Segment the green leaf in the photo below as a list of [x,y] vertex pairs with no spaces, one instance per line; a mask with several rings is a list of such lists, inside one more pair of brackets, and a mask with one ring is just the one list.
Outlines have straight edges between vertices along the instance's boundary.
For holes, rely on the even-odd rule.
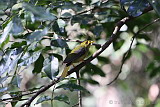
[[158,0],[148,0],[153,7],[157,14],[160,16],[160,1]]
[[48,32],[47,28],[46,27],[43,31],[39,30],[35,31],[29,35],[28,34],[27,39],[31,42],[38,41],[42,39],[44,35],[45,36]]
[[11,83],[14,85],[16,85],[19,89],[20,87],[20,83],[21,85],[22,78],[20,78],[20,75],[16,75],[13,79]]
[[57,87],[56,88],[56,89],[63,88],[64,90],[77,91],[83,91],[88,92],[85,88],[81,86],[74,83],[66,83],[68,84],[63,84]]
[[139,44],[138,46],[137,44],[137,48],[140,49],[138,50],[144,53],[146,53],[148,51],[148,47],[147,46],[143,44]]
[[154,67],[156,68],[152,69],[152,72],[150,72],[150,78],[151,78],[155,77],[159,72],[160,74],[160,66],[158,67]]
[[[12,21],[11,23],[10,21],[5,28],[2,35],[0,37],[0,44],[1,44],[5,41],[8,36],[9,32],[10,32],[13,25]],[[0,48],[1,48],[1,47],[0,46]]]
[[72,14],[68,12],[66,12],[60,16],[63,18],[68,18],[72,17]]
[[146,69],[147,72],[153,72],[151,71],[155,68],[155,64],[154,61],[153,61],[149,63]]
[[3,73],[7,72],[10,73],[11,71],[15,71],[15,68],[22,54],[22,48],[17,48],[19,49],[14,49],[10,50],[7,52],[6,53],[6,54],[3,60],[0,61],[0,66],[1,64],[0,69],[1,67],[0,73],[0,77]]
[[150,62],[147,67],[146,70],[149,74],[150,78],[151,78],[155,77],[159,72],[160,74],[160,65],[159,61],[155,60],[154,60]]
[[160,54],[159,56],[160,51],[159,48],[151,48],[150,46],[150,48],[152,51],[154,55],[154,58],[155,60],[160,62]]
[[54,100],[62,101],[66,103],[66,104],[70,104],[70,102],[68,96],[67,96],[63,94],[57,96],[56,97],[55,95]]
[[8,87],[2,87],[1,89],[0,87],[0,92],[4,92],[8,90]]
[[31,29],[29,30],[35,31],[37,28],[37,30],[40,29],[44,29],[46,27],[44,26],[43,28],[39,28],[39,26],[43,26],[42,23],[44,22],[40,22],[38,21],[34,22],[34,23],[29,20],[31,19],[27,17],[29,17],[27,13],[28,12],[25,12],[25,16],[24,17],[27,21],[27,25],[25,25],[26,30],[27,29]]
[[88,79],[87,82],[94,85],[99,85],[99,82],[96,81],[92,79]]
[[138,58],[141,59],[142,57],[142,53],[138,50],[132,50],[132,53],[130,53],[134,55]]
[[70,1],[71,2],[68,1],[67,2],[66,1],[62,7],[60,7],[64,10],[68,9],[67,10],[71,9],[77,12],[80,11],[84,10],[83,9],[82,5],[83,7],[83,4],[79,2],[72,3],[74,2]]
[[12,21],[13,25],[11,31],[11,32],[13,35],[17,35],[24,31],[21,21],[22,20],[18,17],[14,17]]
[[62,62],[63,58],[60,54],[57,54],[53,53],[52,55],[57,58],[59,59],[57,60],[61,60]]
[[106,64],[110,62],[108,58],[100,56],[97,57],[98,61],[102,62]]
[[38,48],[38,41],[33,41],[35,42],[32,42],[29,46],[27,50],[30,51],[36,51],[36,48]]
[[58,69],[59,63],[57,58],[53,56],[48,57],[50,58],[46,58],[43,65],[44,65],[43,69],[46,74],[51,80],[57,76],[58,74]]
[[113,46],[115,50],[116,51],[121,48],[124,42],[124,40],[119,40],[121,41],[117,41],[113,42]]
[[105,17],[99,21],[101,22],[99,23],[103,23],[114,22],[118,19],[120,18],[117,16],[111,16],[103,15],[102,13],[101,17]]
[[23,41],[19,42],[15,42],[12,44],[10,49],[18,48],[24,46],[22,45],[27,45],[27,42],[26,41]]
[[103,26],[101,25],[96,25],[95,27],[90,30],[94,33],[92,34],[95,34],[96,36],[100,36],[103,30]]
[[100,5],[102,8],[106,8],[108,11],[108,8],[112,8],[113,6],[117,5],[116,1],[112,1],[110,0],[106,2],[101,3],[103,2],[100,3]]
[[6,36],[8,37],[0,44],[0,48],[2,48],[9,42],[10,38],[10,36]]
[[58,38],[60,39],[55,39],[51,41],[51,46],[59,47],[64,48],[68,48],[68,46],[66,42],[67,41],[62,39]]
[[124,6],[128,5],[129,7],[127,11],[130,16],[136,17],[142,14],[145,9],[150,6],[150,5],[147,0],[122,0],[120,1],[122,6]]
[[59,19],[58,18],[57,23],[59,27],[60,28],[64,28],[66,25],[65,21],[61,19]]
[[46,101],[51,100],[51,97],[49,96],[42,96],[37,100],[36,104],[42,103],[42,102]]
[[[18,3],[16,3],[12,8],[12,10],[16,11],[17,9],[17,11],[21,9],[22,7],[22,3],[20,2]],[[17,0],[15,0],[15,1],[16,1]]]
[[13,6],[17,1],[18,0],[0,0],[0,10],[6,10],[4,9],[9,8]]
[[40,73],[43,67],[43,64],[44,58],[42,54],[41,53],[38,59],[37,59],[34,65],[34,68],[32,72],[35,73]]
[[[131,57],[132,53],[131,51],[127,52],[129,51],[125,52],[123,56],[123,60],[125,61]],[[127,56],[126,57],[126,55],[127,55]],[[125,59],[124,60],[124,58],[125,58]]]
[[2,84],[6,79],[7,81],[8,76],[4,76],[6,77],[1,77],[0,80],[0,84]]
[[89,25],[91,21],[95,21],[93,20],[94,16],[95,15],[89,14],[85,14],[83,15],[77,15],[72,18],[71,22],[72,24],[77,23],[79,23],[81,25]]
[[85,0],[85,3],[88,5],[90,5],[92,1],[93,0]]
[[58,18],[54,15],[50,13],[48,9],[47,10],[43,7],[39,7],[31,4],[23,3],[23,6],[25,9],[26,10],[30,12],[31,12],[32,15],[31,16],[32,22],[35,22],[35,20],[41,21],[45,21],[49,20],[52,21],[57,19]]
[[19,66],[28,66],[36,61],[39,57],[41,53],[41,50],[34,52],[30,55],[32,56],[26,57],[28,58],[22,59],[24,60],[17,65]]
[[88,64],[87,65],[83,71],[79,73],[81,73],[82,76],[84,73],[88,73],[90,75],[99,75],[103,77],[105,77],[105,73],[97,66],[90,63]]
[[145,41],[150,41],[151,39],[148,35],[144,34],[138,34],[136,38],[143,39],[147,40]]
[[57,21],[55,21],[51,26],[53,30],[56,34],[61,34],[61,31]]

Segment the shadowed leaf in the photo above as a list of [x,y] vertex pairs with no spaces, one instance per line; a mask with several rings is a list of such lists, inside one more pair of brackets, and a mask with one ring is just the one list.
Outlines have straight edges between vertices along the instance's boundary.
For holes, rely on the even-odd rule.
[[24,3],[23,6],[25,9],[26,10],[30,12],[31,12],[32,15],[31,16],[32,22],[36,21],[34,20],[44,21],[48,20],[52,21],[58,18],[55,17],[57,16],[55,16],[48,11],[50,10],[47,10],[43,7],[33,6],[35,5]]
[[34,65],[34,68],[32,72],[35,73],[40,73],[43,67],[43,64],[44,58],[42,54],[41,53],[38,59],[37,59]]
[[59,63],[57,58],[53,56],[49,56],[51,57],[45,59],[43,65],[44,66],[43,69],[46,74],[51,80],[57,76],[58,74],[58,69]]
[[54,100],[62,101],[66,103],[66,104],[70,104],[70,102],[68,96],[67,96],[63,94],[57,96],[56,97],[55,95]]
[[51,45],[56,47],[67,48],[68,48],[68,46],[65,40],[61,39],[55,39],[51,41]]
[[28,66],[36,61],[39,57],[41,53],[41,50],[34,52],[28,57],[24,59],[23,58],[23,62],[22,60],[18,65],[19,66]]
[[57,87],[56,88],[56,89],[63,88],[64,90],[77,91],[83,91],[88,92],[85,88],[81,86],[74,83],[69,83],[67,84],[63,84]]
[[0,92],[4,92],[8,90],[8,87],[2,87],[1,89],[0,87]]
[[43,96],[39,98],[36,103],[37,104],[41,103],[45,101],[51,100],[51,97],[49,96]]
[[27,39],[31,42],[38,41],[42,39],[44,35],[45,36],[48,32],[49,31],[45,28],[43,31],[39,30],[36,31],[27,36]]
[[22,78],[20,78],[20,75],[16,75],[13,79],[11,83],[14,85],[16,85],[19,89],[20,87],[20,83],[21,85]]

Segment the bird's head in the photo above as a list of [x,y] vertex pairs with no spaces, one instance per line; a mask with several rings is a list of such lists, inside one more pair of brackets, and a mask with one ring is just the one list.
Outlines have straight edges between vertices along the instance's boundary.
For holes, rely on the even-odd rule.
[[91,46],[94,42],[95,41],[87,40],[81,43],[81,45],[85,47],[87,47]]

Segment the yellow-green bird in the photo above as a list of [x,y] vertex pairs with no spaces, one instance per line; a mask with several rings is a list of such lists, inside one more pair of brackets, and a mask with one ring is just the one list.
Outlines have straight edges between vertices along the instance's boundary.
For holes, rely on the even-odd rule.
[[94,41],[88,40],[87,40],[83,42],[79,45],[74,48],[67,56],[63,62],[65,65],[64,71],[63,72],[61,76],[63,78],[65,78],[67,75],[69,69],[72,64],[73,66],[73,63],[77,63],[84,60],[84,59],[87,55],[89,53],[89,49],[92,44]]

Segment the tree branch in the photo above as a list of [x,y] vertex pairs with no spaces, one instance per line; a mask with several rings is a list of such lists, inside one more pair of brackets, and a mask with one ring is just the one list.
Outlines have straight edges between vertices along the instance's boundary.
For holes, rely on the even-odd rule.
[[[118,36],[117,34],[122,26],[131,19],[130,17],[126,17],[124,18],[118,22],[113,32],[113,33],[107,42],[103,45],[102,46],[100,49],[95,52],[92,56],[85,60],[83,62],[76,66],[72,69],[69,71],[68,70],[68,75],[72,74],[72,73],[77,71],[79,70],[84,66],[95,58],[103,52],[113,41],[115,41]],[[20,107],[24,107],[26,104],[26,107],[29,107],[32,101],[40,94],[48,89],[52,86],[60,81],[62,79],[59,77],[57,78],[56,78],[49,84],[45,86],[38,91],[37,92],[36,94],[32,96],[29,100],[20,106]]]
[[57,78],[56,78],[49,84],[44,87],[42,87],[39,91],[38,90],[36,94],[32,96],[29,100],[20,106],[20,107],[24,107],[26,104],[26,107],[29,107],[31,103],[37,96],[43,92],[44,92],[52,86],[60,81],[60,77],[59,77]]
[[117,81],[117,79],[122,71],[123,64],[124,64],[126,60],[128,55],[131,51],[131,48],[133,44],[134,40],[138,34],[151,25],[155,23],[160,20],[160,18],[158,18],[153,21],[145,25],[144,27],[137,31],[139,32],[135,33],[133,37],[132,36],[132,40],[129,48],[126,54],[124,54],[122,61],[122,63],[119,71],[115,78],[110,82],[106,85],[108,85],[112,84],[116,79]]
[[88,63],[90,62],[95,58],[101,54],[113,41],[115,41],[118,36],[117,34],[122,26],[131,19],[133,18],[131,17],[126,17],[124,18],[118,22],[111,36],[107,42],[103,45],[102,45],[100,49],[96,51],[93,55],[86,60],[83,61],[83,62],[76,66],[72,69],[69,71],[68,70],[68,75],[72,74],[72,73],[77,71],[78,70],[79,70]]
[[[113,41],[115,41],[118,36],[119,35],[117,35],[121,27],[126,23],[132,19],[135,19],[132,17],[126,17],[124,18],[117,23],[113,32],[111,36],[107,42],[106,40],[106,43],[102,45],[103,46],[92,55],[92,56],[85,60],[81,63],[73,68],[69,71],[68,70],[68,75],[72,74],[72,73],[77,71],[79,70],[88,63],[90,62],[95,58],[101,54]],[[52,86],[56,84],[57,83],[62,80],[59,76],[58,78],[55,78],[51,83],[47,85],[42,88],[34,95],[26,102],[19,107],[24,107],[26,104],[26,107],[29,107],[32,101],[40,94],[48,89]],[[145,13],[153,9],[151,7],[147,9],[142,13]]]

